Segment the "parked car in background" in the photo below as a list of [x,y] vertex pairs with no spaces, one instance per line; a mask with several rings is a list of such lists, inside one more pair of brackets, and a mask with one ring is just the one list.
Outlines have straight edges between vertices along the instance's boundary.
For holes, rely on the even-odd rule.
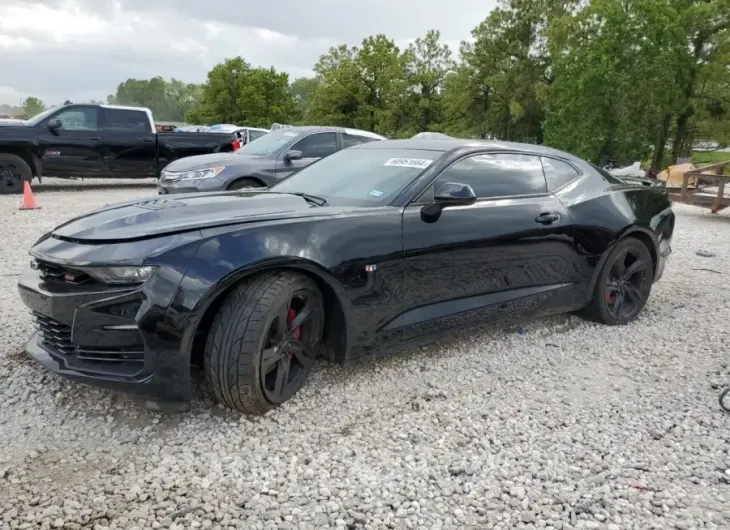
[[20,124],[0,126],[0,193],[17,193],[22,191],[24,181],[29,181],[34,177],[139,178],[157,177],[162,169],[171,162],[184,157],[206,153],[232,152],[236,136],[232,133],[157,133],[151,111],[145,108],[103,105],[71,104],[50,109]]
[[180,132],[207,132],[209,129],[209,127],[204,125],[186,125],[188,126],[183,126],[178,128],[177,131]]
[[210,127],[206,132],[233,134],[237,137],[240,143],[239,148],[268,133],[268,129],[244,126],[224,124],[218,124]]
[[442,133],[436,132],[419,132],[411,138],[416,139],[447,139],[452,137]]
[[[541,146],[486,141],[417,139],[365,143],[335,153],[268,190],[146,198],[109,206],[66,222],[40,238],[31,249],[32,263],[19,278],[20,297],[33,312],[39,328],[26,347],[30,355],[49,369],[65,377],[145,395],[160,408],[185,409],[192,395],[191,364],[202,364],[212,396],[226,406],[259,415],[289,400],[305,383],[317,356],[343,363],[392,348],[400,349],[434,341],[439,334],[485,325],[500,325],[577,309],[587,317],[607,325],[624,325],[639,317],[669,257],[675,220],[666,189],[625,183],[570,154]],[[267,136],[249,145],[267,145]]]
[[335,127],[304,126],[279,128],[242,147],[234,153],[225,153],[192,157],[174,162],[165,168],[158,183],[159,194],[198,192],[268,187],[287,178],[301,169],[341,149],[363,143],[384,140],[382,136],[366,131]]

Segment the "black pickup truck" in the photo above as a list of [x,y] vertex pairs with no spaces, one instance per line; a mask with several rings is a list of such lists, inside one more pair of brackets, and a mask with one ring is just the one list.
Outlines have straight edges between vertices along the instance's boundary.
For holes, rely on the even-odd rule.
[[22,123],[0,123],[0,194],[17,193],[22,191],[24,181],[30,181],[33,177],[90,178],[145,178],[158,177],[162,169],[172,161],[188,156],[233,151],[234,133],[208,133],[186,132],[156,133],[151,111],[145,108],[104,105],[70,104],[50,109]]

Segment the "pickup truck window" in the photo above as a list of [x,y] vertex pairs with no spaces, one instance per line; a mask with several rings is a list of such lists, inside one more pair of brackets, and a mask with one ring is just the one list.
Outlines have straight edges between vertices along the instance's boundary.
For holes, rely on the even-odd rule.
[[249,141],[252,141],[266,134],[268,134],[267,133],[263,131],[249,130]]
[[76,130],[98,130],[98,109],[93,107],[76,107],[63,110],[54,117],[61,121],[63,130],[71,131]]
[[144,111],[140,111],[124,109],[116,109],[104,108],[105,118],[102,130],[107,130],[121,132],[136,132],[140,133],[147,132],[151,132],[149,119]]

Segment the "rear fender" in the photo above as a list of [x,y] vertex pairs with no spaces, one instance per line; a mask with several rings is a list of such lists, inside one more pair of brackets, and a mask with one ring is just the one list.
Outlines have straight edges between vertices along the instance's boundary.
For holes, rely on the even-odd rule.
[[589,293],[593,293],[599,276],[611,252],[620,241],[628,237],[634,237],[641,240],[647,246],[652,258],[654,272],[656,273],[659,253],[659,244],[655,234],[650,230],[646,228],[634,225],[628,227],[623,230],[612,244],[608,246],[600,257],[592,275],[590,286]]

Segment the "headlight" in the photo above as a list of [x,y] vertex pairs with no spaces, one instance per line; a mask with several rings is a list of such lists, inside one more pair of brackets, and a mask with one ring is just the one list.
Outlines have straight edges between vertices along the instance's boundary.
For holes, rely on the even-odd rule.
[[211,168],[193,171],[190,171],[178,173],[180,180],[194,180],[214,177],[224,170],[226,167],[217,167],[215,168]]
[[150,279],[156,271],[156,267],[151,266],[129,267],[86,267],[78,269],[91,276],[102,283],[118,285],[144,283]]

